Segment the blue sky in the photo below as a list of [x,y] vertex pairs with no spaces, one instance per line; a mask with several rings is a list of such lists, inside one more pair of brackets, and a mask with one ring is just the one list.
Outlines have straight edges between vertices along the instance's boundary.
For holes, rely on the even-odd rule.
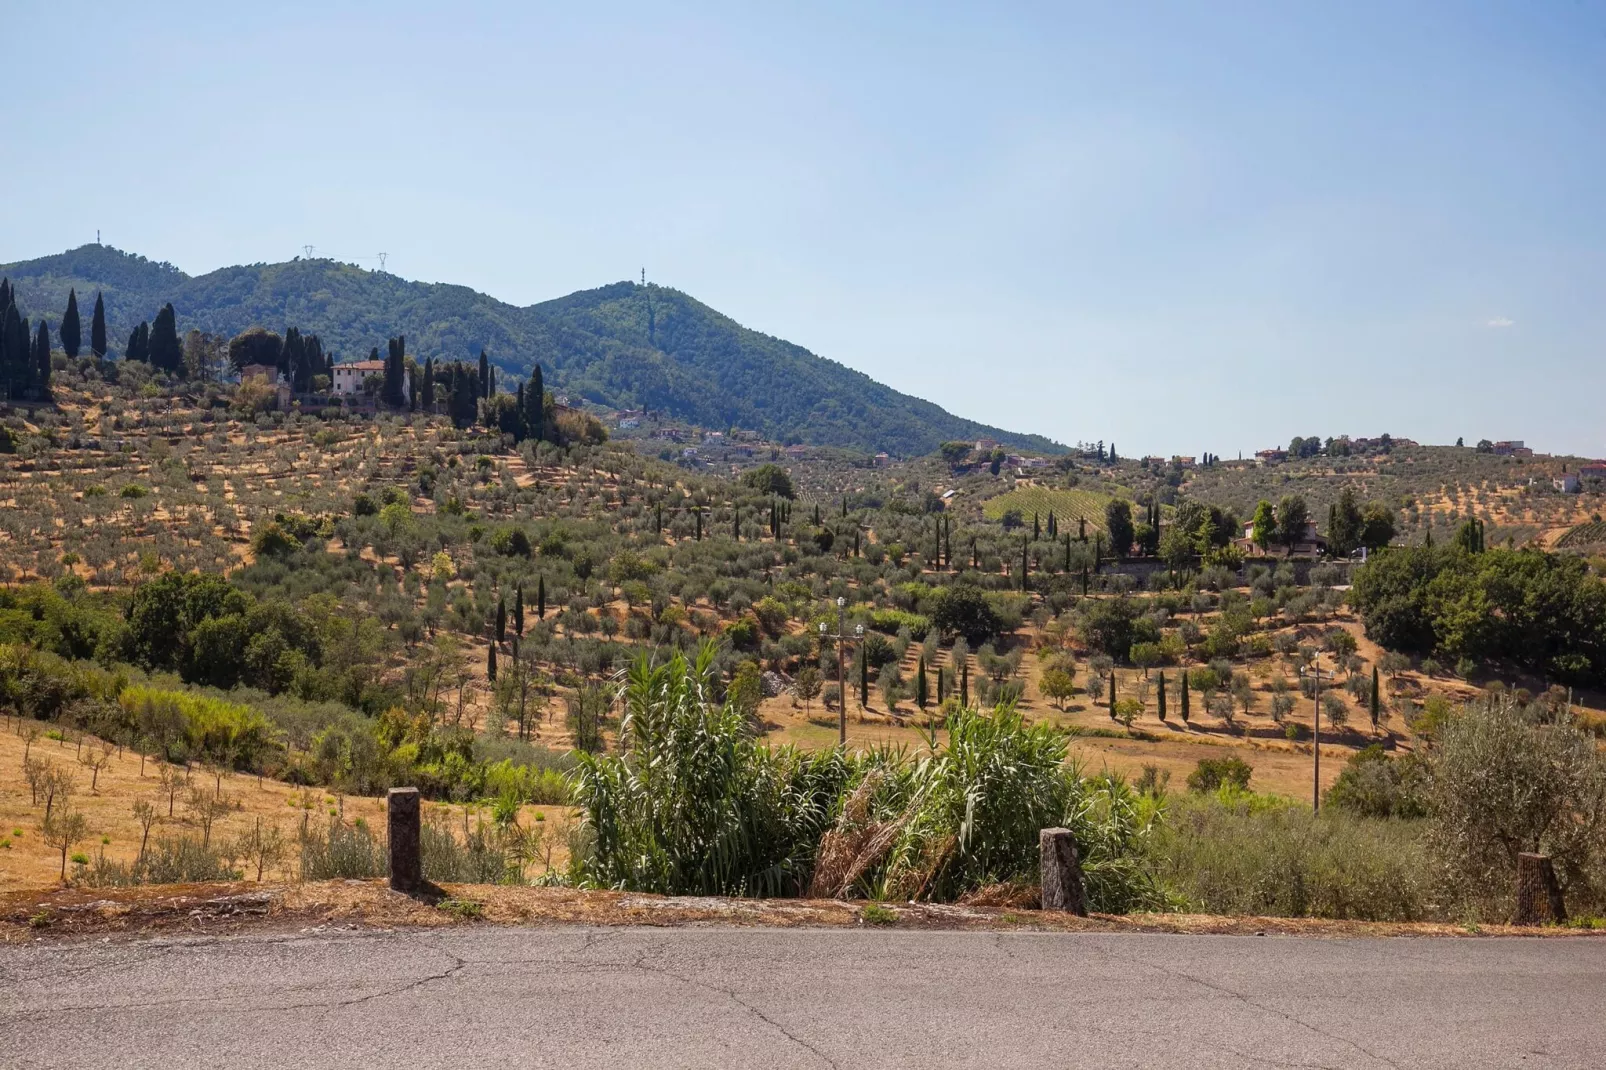
[[462,283],[522,305],[646,272],[738,319],[975,419],[1059,438],[1115,441],[1124,453],[1244,453],[1300,434],[1391,433],[1435,442],[1522,437],[1540,449],[1606,455],[1606,8],[1594,3],[982,4],[272,4],[237,13],[210,2],[59,6],[25,0],[5,6],[8,162],[0,179],[0,261],[42,256],[95,238],[199,273],[230,263],[288,259],[302,249],[370,265],[379,250],[403,277]]

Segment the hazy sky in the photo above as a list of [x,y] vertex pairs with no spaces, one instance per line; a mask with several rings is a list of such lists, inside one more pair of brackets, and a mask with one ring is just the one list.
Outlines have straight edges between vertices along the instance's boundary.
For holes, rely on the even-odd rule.
[[1606,455],[1606,8],[1597,2],[1174,4],[489,4],[182,4],[71,5],[15,0],[4,6],[7,161],[0,174],[0,262],[46,254],[95,239],[200,273],[226,264],[288,259],[302,249],[372,266],[379,250],[405,278],[463,283],[521,305],[638,274],[683,290],[741,321],[976,419],[1061,439],[1114,440],[1123,454],[1253,450],[1301,434],[1392,433],[1434,442],[1519,437],[1542,449]]

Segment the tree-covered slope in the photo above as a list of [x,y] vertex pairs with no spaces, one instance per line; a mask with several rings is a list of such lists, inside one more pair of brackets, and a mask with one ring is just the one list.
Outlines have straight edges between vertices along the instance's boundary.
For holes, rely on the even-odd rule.
[[520,309],[462,286],[410,282],[393,275],[321,259],[227,267],[198,277],[103,245],[89,245],[60,254],[0,267],[13,280],[26,313],[56,323],[74,286],[87,313],[95,291],[104,293],[112,352],[118,353],[132,328],[170,300],[177,309],[180,328],[232,335],[256,325],[279,329],[293,325],[316,335],[342,359],[358,358],[400,332],[417,358],[473,359],[483,347],[503,370],[522,377],[539,360],[552,387],[610,407],[648,407],[706,427],[748,427],[774,439],[912,455],[931,452],[941,440],[992,436],[1007,445],[1053,451],[1060,447],[1042,436],[1015,434],[969,421],[783,340],[753,331],[674,289],[621,282]]

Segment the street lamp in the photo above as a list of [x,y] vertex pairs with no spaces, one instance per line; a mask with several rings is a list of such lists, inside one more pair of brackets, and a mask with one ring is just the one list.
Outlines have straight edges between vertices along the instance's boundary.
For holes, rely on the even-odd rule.
[[[833,638],[837,644],[839,698],[839,744],[845,746],[846,742],[846,704],[844,643],[850,639],[845,630],[845,597],[839,597],[835,600],[838,611],[837,631],[833,634],[829,632],[827,622],[823,621],[819,622],[818,627],[822,642]],[[856,626],[852,638],[862,640],[864,629],[862,624]]]
[[1321,687],[1324,679],[1330,680],[1337,679],[1335,674],[1326,673],[1314,658],[1310,667],[1301,666],[1298,670],[1298,675],[1302,678],[1311,678],[1314,683],[1313,760],[1313,813],[1319,813],[1321,788],[1320,775],[1320,730],[1321,708]]

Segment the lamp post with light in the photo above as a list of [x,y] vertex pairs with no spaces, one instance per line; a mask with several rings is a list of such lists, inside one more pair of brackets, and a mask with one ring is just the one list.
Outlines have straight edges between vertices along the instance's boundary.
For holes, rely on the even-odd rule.
[[839,693],[839,745],[846,746],[846,704],[844,645],[850,638],[861,640],[864,634],[864,625],[857,625],[851,638],[845,630],[845,597],[839,597],[835,600],[838,611],[837,629],[835,633],[828,632],[827,622],[823,621],[819,622],[818,629],[822,642],[833,639],[837,642],[838,677]]

